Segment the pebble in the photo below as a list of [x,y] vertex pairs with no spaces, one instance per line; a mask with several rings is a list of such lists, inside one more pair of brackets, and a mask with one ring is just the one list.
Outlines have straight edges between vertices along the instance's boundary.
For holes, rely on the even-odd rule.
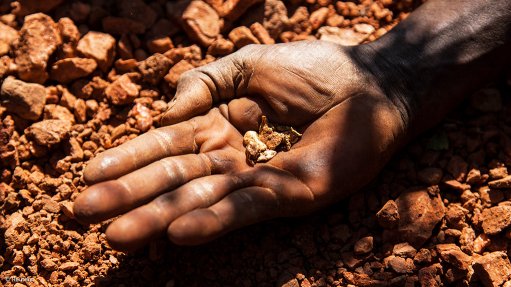
[[8,77],[4,80],[0,89],[0,93],[2,104],[6,107],[8,111],[14,113],[27,120],[36,120],[42,115],[46,100],[46,90],[41,84],[28,83],[18,80],[13,77]]
[[505,282],[510,279],[511,275],[511,264],[505,252],[498,251],[496,252],[489,253],[476,259],[473,264],[474,274],[482,282],[484,286],[489,287],[494,287],[501,286]]

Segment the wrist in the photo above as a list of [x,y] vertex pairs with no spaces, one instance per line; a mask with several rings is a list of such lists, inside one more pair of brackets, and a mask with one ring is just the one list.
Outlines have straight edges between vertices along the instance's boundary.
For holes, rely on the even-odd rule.
[[398,111],[406,130],[410,124],[417,106],[416,100],[417,88],[411,63],[407,62],[407,57],[393,53],[386,49],[380,49],[377,42],[370,43],[357,46],[353,46],[350,52],[356,64],[363,70],[368,82],[372,85],[385,97],[392,102]]

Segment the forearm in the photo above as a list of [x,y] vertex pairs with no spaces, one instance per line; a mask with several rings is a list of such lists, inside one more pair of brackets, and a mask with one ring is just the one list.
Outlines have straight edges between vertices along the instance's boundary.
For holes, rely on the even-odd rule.
[[434,125],[466,95],[495,77],[511,64],[511,5],[511,1],[499,1],[459,0],[445,1],[429,0],[387,34],[377,41],[357,47],[354,51],[361,64],[373,72],[375,79],[389,96],[401,107],[412,136]]

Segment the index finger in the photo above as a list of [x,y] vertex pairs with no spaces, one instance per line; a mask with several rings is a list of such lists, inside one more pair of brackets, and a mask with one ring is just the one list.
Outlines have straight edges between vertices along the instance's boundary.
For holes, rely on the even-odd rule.
[[108,150],[98,155],[89,162],[84,171],[84,180],[89,184],[117,178],[128,173],[147,165],[157,160],[174,155],[180,155],[184,154],[195,153],[198,148],[195,138],[195,130],[193,121],[189,121],[177,124],[152,130],[144,134],[117,147]]

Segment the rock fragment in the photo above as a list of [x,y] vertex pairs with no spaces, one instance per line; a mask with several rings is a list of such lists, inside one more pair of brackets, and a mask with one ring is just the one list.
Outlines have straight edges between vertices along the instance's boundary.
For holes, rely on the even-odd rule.
[[277,39],[287,25],[288,25],[289,19],[287,15],[287,9],[285,5],[282,1],[278,0],[266,0],[264,10],[264,18],[263,25],[269,33],[273,39]]
[[436,249],[442,259],[450,264],[460,270],[467,271],[472,262],[472,258],[468,255],[461,251],[459,247],[455,244],[450,243],[448,244],[440,244],[436,245]]
[[264,2],[261,0],[224,0],[226,1],[220,0],[205,0],[205,2],[212,6],[216,10],[220,17],[226,18],[231,21],[235,21],[236,20],[251,7],[258,3]]
[[153,85],[157,85],[160,81],[168,72],[171,66],[171,61],[165,56],[161,54],[156,53],[138,64],[138,69],[142,75],[144,81],[149,83]]
[[505,282],[510,279],[511,275],[511,264],[505,252],[496,251],[485,255],[475,259],[473,266],[474,271],[474,275],[477,276],[484,286],[489,287],[494,287],[501,286]]
[[412,273],[415,267],[413,261],[413,259],[409,258],[404,258],[392,255],[384,259],[385,263],[385,264],[397,273],[403,274],[408,273]]
[[51,104],[44,106],[44,119],[57,119],[69,121],[69,122],[74,123],[75,119],[72,113],[65,107],[60,105]]
[[404,243],[399,243],[393,246],[393,254],[397,256],[404,257],[412,258],[416,255],[417,251],[415,248],[406,242],[402,242]]
[[189,37],[204,46],[209,46],[216,38],[220,33],[220,18],[216,11],[209,5],[202,1],[193,0],[190,3],[182,14],[182,18],[183,26]]
[[33,140],[38,144],[44,146],[49,146],[60,143],[63,139],[67,138],[69,133],[71,129],[71,122],[64,120],[43,120],[32,125],[25,130],[27,137]]
[[60,33],[55,22],[48,16],[44,14],[36,13],[25,17],[25,21],[20,31],[20,35],[14,46],[15,55],[16,55],[15,61],[18,67],[18,75],[21,80],[38,83],[43,83],[48,79],[48,75],[46,71],[47,65],[49,58],[61,43]]
[[51,78],[61,83],[66,83],[70,82],[79,78],[85,77],[89,75],[96,69],[97,65],[95,59],[81,58],[67,58],[58,61],[54,63],[51,69]]
[[170,69],[168,73],[164,78],[167,83],[168,83],[170,87],[175,88],[177,87],[177,83],[181,75],[185,72],[190,70],[194,68],[194,66],[187,61],[185,60],[181,60]]
[[13,43],[18,37],[18,31],[11,27],[7,25],[0,22],[0,56],[6,55],[10,50]]
[[319,29],[317,35],[320,40],[328,41],[339,44],[345,46],[352,46],[357,45],[361,43],[367,39],[369,35],[356,32],[350,29],[340,28],[336,27],[324,26]]
[[91,31],[79,40],[77,47],[77,51],[86,57],[94,59],[97,63],[98,67],[105,73],[112,64],[114,59],[116,42],[114,38],[111,35],[99,32]]
[[254,22],[250,27],[250,29],[254,36],[258,39],[260,43],[265,44],[274,44],[275,40],[269,35],[269,33],[263,25],[258,22]]
[[397,227],[399,222],[400,216],[398,210],[398,208],[394,200],[390,200],[385,203],[385,204],[376,215],[379,225],[384,228],[388,229],[392,229]]
[[503,189],[511,188],[511,175],[500,179],[492,181],[489,182],[488,185],[490,188]]
[[366,254],[372,251],[373,247],[373,237],[371,236],[367,236],[360,239],[355,243],[354,248],[354,253],[357,254]]
[[416,248],[422,246],[431,236],[433,230],[437,223],[444,217],[445,209],[442,201],[438,195],[433,197],[424,189],[413,189],[410,191],[402,193],[397,199],[396,203],[400,217],[398,229],[399,234],[403,241],[406,241]]
[[234,49],[234,44],[229,40],[221,38],[217,38],[208,48],[208,54],[210,54],[214,56],[224,56],[230,54]]
[[42,114],[46,100],[46,91],[43,85],[38,84],[26,83],[22,81],[14,79],[14,77],[9,77],[4,80],[0,90],[1,102],[7,109],[7,111],[14,113],[27,120],[37,120]]
[[134,83],[131,79],[128,74],[124,74],[116,80],[105,89],[105,94],[112,104],[117,105],[122,105],[130,103],[134,101],[134,99],[138,97],[140,89],[140,86]]
[[253,35],[250,29],[244,26],[240,26],[232,30],[229,34],[229,38],[234,44],[238,49],[250,44],[260,44],[259,40]]
[[491,235],[498,234],[506,228],[511,226],[511,206],[504,205],[500,206],[497,206],[483,210],[481,219],[482,221],[482,228],[486,234]]

